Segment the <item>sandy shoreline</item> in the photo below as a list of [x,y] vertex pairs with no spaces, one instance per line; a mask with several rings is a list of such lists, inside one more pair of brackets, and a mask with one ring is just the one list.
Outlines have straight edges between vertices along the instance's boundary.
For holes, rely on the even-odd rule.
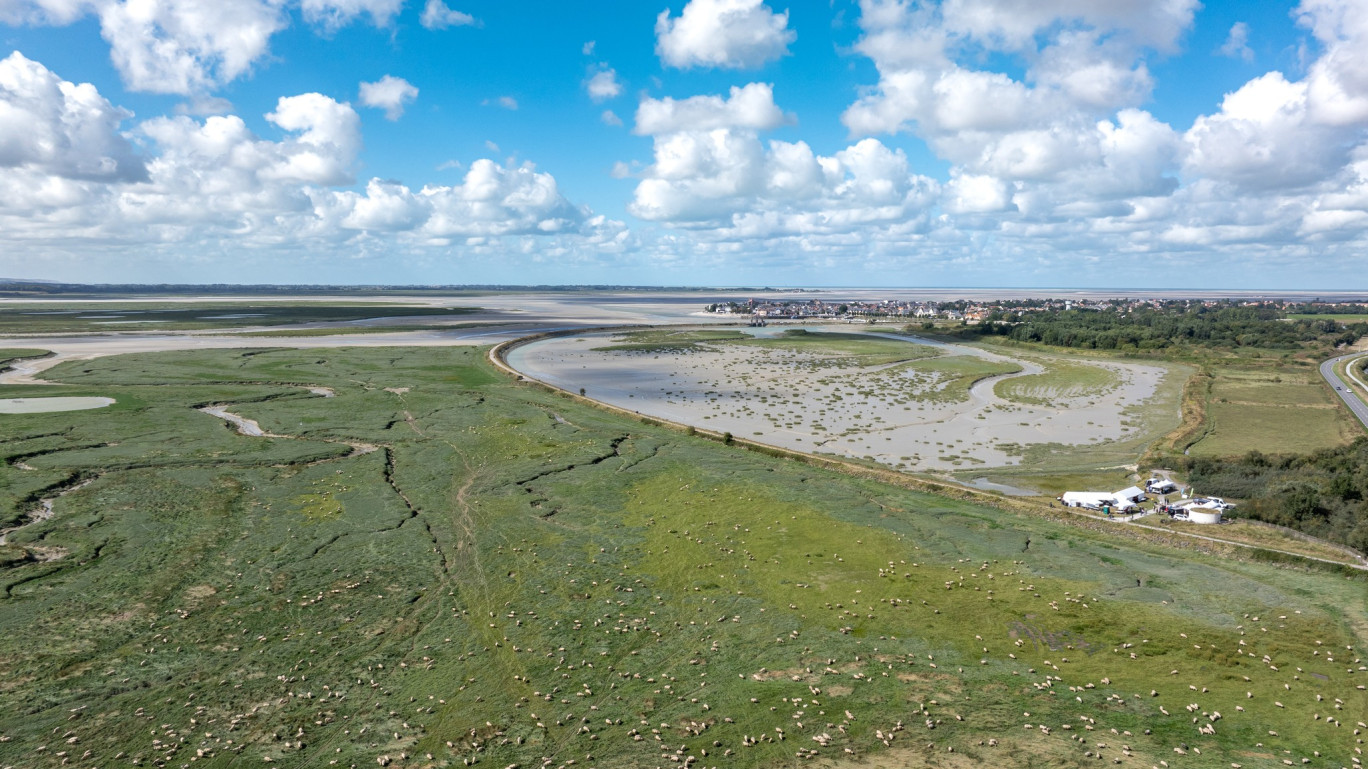
[[538,326],[532,327],[488,329],[463,329],[452,331],[424,331],[309,337],[251,337],[227,335],[212,336],[186,333],[168,333],[145,335],[93,335],[8,338],[5,344],[47,350],[54,354],[44,358],[14,361],[9,370],[0,373],[0,384],[51,384],[40,377],[42,373],[61,363],[113,355],[154,352],[221,349],[260,349],[264,348],[311,349],[349,347],[469,346],[493,344],[541,331],[556,330],[563,326]]
[[[936,348],[942,357],[1019,366],[1021,373],[987,377],[950,402],[938,392],[949,386],[949,374],[915,364],[883,370],[811,372],[812,360],[779,354],[756,357],[741,349],[708,354],[713,357],[606,355],[590,350],[607,340],[567,337],[521,346],[510,355],[510,363],[530,375],[625,409],[806,451],[872,459],[901,469],[945,472],[1015,466],[1025,446],[1048,442],[1076,446],[1119,440],[1135,434],[1124,414],[1153,395],[1165,369],[1128,363],[1086,363],[1109,369],[1118,384],[1100,397],[1055,399],[1045,406],[1003,400],[994,390],[1001,380],[1040,373],[1040,364],[968,346],[909,339]],[[481,311],[454,320],[487,325],[354,335],[254,337],[240,335],[251,327],[210,332],[140,332],[7,338],[4,344],[50,350],[52,357],[17,362],[0,376],[0,384],[40,384],[43,372],[63,362],[117,354],[208,349],[487,345],[542,332],[611,326],[740,323],[741,318],[704,314],[705,303],[727,297],[783,295],[794,292],[610,292],[389,298],[439,306],[479,306]],[[851,290],[818,291],[804,296],[932,296],[949,299],[948,290]],[[393,319],[377,318],[338,326],[398,325]],[[824,329],[859,333],[864,327],[839,324]],[[795,323],[760,330],[765,334],[781,333]]]
[[[568,329],[608,326],[714,322],[738,322],[738,317],[708,316],[703,310],[713,294],[662,294],[634,292],[560,293],[521,293],[472,296],[416,297],[399,295],[378,297],[332,296],[278,297],[151,297],[140,300],[98,300],[94,301],[197,302],[249,301],[262,303],[300,301],[390,301],[434,307],[480,307],[477,311],[450,318],[451,330],[386,331],[382,333],[346,334],[346,330],[379,326],[432,325],[432,317],[386,317],[380,307],[375,318],[339,323],[313,323],[271,327],[246,325],[238,328],[203,331],[128,330],[97,334],[0,335],[3,346],[45,349],[54,354],[47,358],[15,361],[8,371],[0,372],[0,384],[45,384],[39,374],[63,362],[120,354],[203,349],[317,348],[352,347],[487,345],[538,333]],[[337,328],[337,336],[243,336],[249,332]],[[57,303],[61,300],[0,299],[0,304]]]

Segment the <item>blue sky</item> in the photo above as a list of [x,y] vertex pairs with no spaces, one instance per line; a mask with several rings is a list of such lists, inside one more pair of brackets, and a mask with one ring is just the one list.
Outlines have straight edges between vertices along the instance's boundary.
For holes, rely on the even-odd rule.
[[779,2],[775,0],[561,3],[394,0],[0,0],[0,276],[114,282],[556,283],[577,284],[1344,288],[1362,273],[1368,230],[1368,12],[1358,0],[1303,0],[1287,3],[1001,0]]

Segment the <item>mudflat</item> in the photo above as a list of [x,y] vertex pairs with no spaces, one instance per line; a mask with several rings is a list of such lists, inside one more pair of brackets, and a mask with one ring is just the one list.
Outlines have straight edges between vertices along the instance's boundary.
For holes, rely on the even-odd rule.
[[[1038,444],[1083,446],[1127,439],[1142,429],[1127,416],[1153,396],[1168,371],[1160,366],[1108,361],[1069,362],[1073,376],[1097,383],[1089,387],[999,387],[1010,380],[1045,381],[1055,368],[1051,362],[908,336],[810,331],[804,336],[785,336],[769,328],[749,332],[758,339],[724,339],[685,344],[636,344],[632,335],[594,334],[546,339],[513,349],[508,363],[524,374],[624,409],[787,448],[874,460],[903,470],[950,471],[1017,465],[1026,447]],[[881,341],[888,349],[865,360],[839,355],[839,346],[859,337]],[[906,352],[903,360],[896,352],[899,343]]]

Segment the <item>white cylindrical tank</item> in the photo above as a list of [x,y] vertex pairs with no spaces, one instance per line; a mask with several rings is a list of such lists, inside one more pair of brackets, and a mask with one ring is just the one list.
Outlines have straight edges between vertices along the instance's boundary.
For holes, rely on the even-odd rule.
[[1218,524],[1221,522],[1222,514],[1220,510],[1210,510],[1189,508],[1187,512],[1190,521],[1194,523],[1205,524]]

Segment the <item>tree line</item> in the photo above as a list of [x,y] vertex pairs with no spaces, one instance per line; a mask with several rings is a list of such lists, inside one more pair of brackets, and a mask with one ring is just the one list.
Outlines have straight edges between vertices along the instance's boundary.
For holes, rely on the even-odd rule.
[[1245,500],[1238,510],[1244,516],[1296,529],[1368,553],[1368,438],[1360,438],[1351,444],[1306,455],[1270,456],[1254,450],[1241,457],[1219,458],[1185,458],[1187,477],[1193,485],[1220,496],[1229,496]]
[[1148,306],[1113,310],[1079,309],[1051,310],[1023,313],[1000,310],[991,313],[982,324],[965,327],[961,333],[968,336],[992,336],[1069,348],[1109,350],[1160,350],[1184,346],[1295,349],[1311,346],[1333,347],[1353,342],[1368,333],[1368,323],[1342,324],[1333,319],[1289,319],[1281,308],[1270,305],[1237,306],[1227,305],[1206,306],[1175,303],[1159,307]]

